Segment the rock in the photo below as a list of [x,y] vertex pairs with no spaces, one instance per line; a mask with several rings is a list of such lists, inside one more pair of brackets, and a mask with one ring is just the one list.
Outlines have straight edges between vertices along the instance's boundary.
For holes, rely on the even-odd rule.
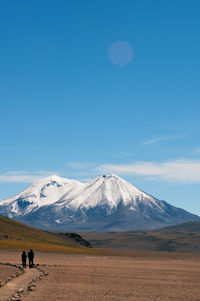
[[19,298],[19,295],[18,294],[14,294],[13,297],[15,298]]
[[21,293],[25,291],[23,290],[25,289],[21,288],[17,290],[17,293]]
[[29,286],[28,289],[28,291],[33,291],[35,289],[31,286]]
[[89,243],[90,242],[82,238],[79,234],[75,233],[66,233],[60,232],[62,233],[58,233],[62,236],[67,236],[72,239],[76,241],[80,244],[86,247],[91,248],[92,248],[92,245]]

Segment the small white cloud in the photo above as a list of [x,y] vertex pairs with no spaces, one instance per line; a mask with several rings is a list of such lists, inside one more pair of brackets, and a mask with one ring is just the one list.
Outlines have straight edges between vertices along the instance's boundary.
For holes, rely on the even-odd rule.
[[166,180],[175,182],[192,183],[200,183],[200,160],[184,159],[178,159],[164,162],[154,162],[148,161],[134,162],[130,164],[107,164],[99,166],[97,170],[103,172],[107,172],[116,173],[122,175],[135,175],[142,176],[150,180],[155,180],[157,181],[162,180]]
[[140,144],[143,145],[148,145],[155,144],[162,141],[172,140],[181,139],[185,137],[186,136],[180,135],[170,135],[172,136],[167,136],[159,137],[148,140],[145,141]]
[[36,181],[41,178],[46,177],[52,174],[55,174],[55,170],[54,172],[46,171],[29,172],[25,171],[6,171],[8,172],[0,173],[0,183],[32,183]]

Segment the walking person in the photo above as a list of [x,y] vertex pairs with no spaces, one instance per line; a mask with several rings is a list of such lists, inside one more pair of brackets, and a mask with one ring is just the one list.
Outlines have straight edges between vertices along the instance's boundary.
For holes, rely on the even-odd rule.
[[26,268],[26,264],[27,256],[24,250],[21,255],[22,259],[22,264],[23,268]]
[[29,264],[29,268],[32,268],[34,264],[33,262],[34,258],[34,253],[32,249],[30,249],[29,253],[28,251]]

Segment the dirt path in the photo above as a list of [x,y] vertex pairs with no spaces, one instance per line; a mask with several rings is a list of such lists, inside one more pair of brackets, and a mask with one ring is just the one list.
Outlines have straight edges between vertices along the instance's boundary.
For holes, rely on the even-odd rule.
[[40,272],[36,269],[35,268],[31,269],[27,268],[24,274],[10,281],[1,288],[0,289],[0,301],[6,301],[6,300],[11,298],[17,291],[17,290],[22,288],[22,289],[26,290],[31,280],[40,274]]

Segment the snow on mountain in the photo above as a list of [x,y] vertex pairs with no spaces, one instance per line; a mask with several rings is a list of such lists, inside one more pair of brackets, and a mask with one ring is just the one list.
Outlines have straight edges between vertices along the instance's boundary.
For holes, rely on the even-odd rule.
[[84,184],[74,180],[68,180],[70,179],[60,177],[56,175],[53,175],[48,177],[41,179],[36,182],[23,191],[19,193],[11,198],[4,200],[0,201],[0,207],[3,207],[7,208],[8,215],[11,217],[17,215],[22,215],[27,214],[38,209],[43,206],[47,206],[53,204],[60,199],[61,196],[69,192],[76,187]]
[[85,209],[93,208],[97,206],[106,206],[112,210],[118,206],[121,201],[125,206],[132,204],[132,209],[133,211],[137,202],[143,202],[151,206],[153,204],[159,207],[159,205],[154,198],[147,194],[143,192],[131,184],[127,182],[119,177],[111,174],[112,175],[107,175],[99,176],[92,180],[78,187],[72,191],[68,194],[62,196],[62,200],[58,205],[66,205],[72,209],[77,210],[78,208]]
[[36,227],[47,229],[73,231],[86,231],[90,230],[101,231],[118,231],[155,228],[195,220],[199,220],[199,217],[179,208],[174,207],[166,202],[157,199],[145,193],[121,178],[115,175],[107,175],[99,176],[86,183],[81,183],[77,181],[59,177],[55,175],[40,180],[12,198],[6,200],[0,201],[0,214],[6,215],[15,219]]

